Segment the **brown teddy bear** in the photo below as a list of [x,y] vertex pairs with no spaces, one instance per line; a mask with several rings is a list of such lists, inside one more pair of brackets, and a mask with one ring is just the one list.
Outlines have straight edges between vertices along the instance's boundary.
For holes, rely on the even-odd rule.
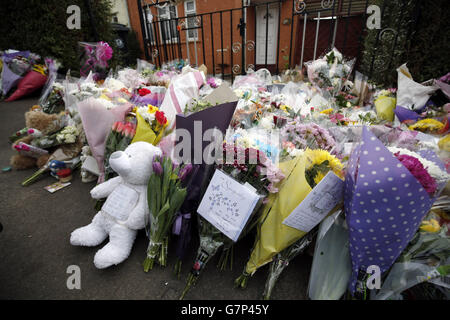
[[[63,112],[59,114],[48,114],[43,112],[38,109],[34,109],[25,113],[25,119],[26,127],[35,129],[39,131],[44,135],[48,135],[56,132],[65,126],[65,113]],[[49,151],[49,154],[43,155],[36,159],[28,156],[17,154],[12,157],[10,161],[12,167],[18,170],[23,170],[35,167],[36,166],[40,168],[46,164],[51,153]],[[32,135],[28,135],[14,142],[12,147],[20,142],[30,144],[34,138]]]

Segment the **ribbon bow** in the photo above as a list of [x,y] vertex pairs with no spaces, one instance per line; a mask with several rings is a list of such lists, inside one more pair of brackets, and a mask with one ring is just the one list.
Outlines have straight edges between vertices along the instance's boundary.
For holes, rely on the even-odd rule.
[[189,213],[181,214],[183,213],[179,212],[176,214],[176,218],[175,221],[173,225],[173,231],[172,229],[173,234],[178,235],[180,236],[183,219],[185,219],[187,220],[191,218],[191,214]]

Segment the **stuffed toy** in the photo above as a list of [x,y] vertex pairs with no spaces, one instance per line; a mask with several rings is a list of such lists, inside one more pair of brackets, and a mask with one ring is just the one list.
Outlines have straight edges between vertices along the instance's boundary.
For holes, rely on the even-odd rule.
[[[65,113],[57,114],[48,114],[38,110],[33,110],[25,113],[25,122],[29,134],[22,137],[14,142],[12,147],[14,148],[19,143],[31,144],[34,139],[38,136],[51,134],[61,129],[65,126]],[[50,154],[45,154],[36,158],[30,157],[25,155],[17,154],[12,157],[10,161],[12,167],[17,170],[23,170],[35,167],[41,167],[46,164]]]
[[145,217],[149,215],[149,211],[147,203],[147,187],[148,181],[153,171],[152,166],[152,159],[156,156],[161,156],[162,153],[160,149],[146,142],[137,142],[130,145],[123,151],[117,151],[112,154],[109,161],[112,168],[119,176],[98,185],[90,191],[93,199],[107,198],[101,209],[94,217],[90,224],[71,232],[70,243],[77,246],[96,246],[100,244],[109,236],[109,243],[97,252],[94,258],[94,263],[97,268],[102,269],[121,263],[129,256],[138,230],[145,228]]

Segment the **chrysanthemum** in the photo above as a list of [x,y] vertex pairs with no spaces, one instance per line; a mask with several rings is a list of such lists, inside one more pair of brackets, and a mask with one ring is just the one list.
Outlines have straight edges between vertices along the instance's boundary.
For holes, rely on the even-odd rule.
[[441,130],[444,126],[445,125],[441,122],[437,120],[433,119],[423,119],[408,127],[412,130],[426,131],[430,131],[432,132]]

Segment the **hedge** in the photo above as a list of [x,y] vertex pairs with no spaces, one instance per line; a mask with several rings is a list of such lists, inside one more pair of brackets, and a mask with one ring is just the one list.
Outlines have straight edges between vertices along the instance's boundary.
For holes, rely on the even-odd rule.
[[[0,29],[2,33],[0,40],[0,49],[6,50],[10,48],[20,50],[29,50],[43,56],[49,56],[58,59],[63,65],[63,69],[71,69],[74,75],[78,75],[80,67],[78,41],[92,42],[96,41],[90,21],[86,1],[80,0],[27,0],[25,1],[2,1],[0,8]],[[95,23],[95,28],[99,36],[98,40],[107,41],[116,51],[111,25],[111,2],[106,0],[89,0]],[[78,5],[81,10],[81,29],[68,30],[67,25],[67,20],[70,15],[66,13],[67,7],[71,5]],[[115,55],[111,64],[113,66],[118,63],[117,59],[119,55]]]
[[[442,76],[450,71],[450,61],[448,53],[450,13],[448,0],[388,0],[381,21],[382,29],[392,28],[395,32],[389,31],[383,32],[377,43],[377,38],[381,30],[368,30],[363,43],[363,47],[361,67],[362,72],[368,75],[372,69],[371,79],[379,85],[396,86],[397,76],[396,69],[406,61],[415,81],[421,82]],[[376,4],[382,8],[384,0],[372,0],[368,4]]]

